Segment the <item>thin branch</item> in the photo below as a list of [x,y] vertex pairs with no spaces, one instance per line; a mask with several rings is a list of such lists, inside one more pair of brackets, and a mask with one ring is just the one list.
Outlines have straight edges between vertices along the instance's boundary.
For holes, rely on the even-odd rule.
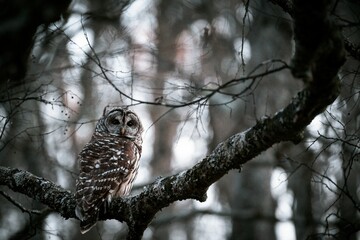
[[[209,92],[209,93],[201,96],[190,101],[177,101],[176,104],[166,101],[161,96],[161,100],[149,101],[138,99],[132,96],[127,94],[114,84],[112,80],[109,78],[107,73],[108,71],[102,64],[97,52],[95,50],[91,44],[87,34],[83,22],[81,18],[84,35],[91,52],[90,54],[84,50],[74,42],[70,37],[65,34],[65,37],[73,44],[79,47],[79,48],[86,56],[89,59],[97,65],[100,69],[101,73],[97,73],[97,75],[101,75],[114,90],[119,93],[120,97],[122,96],[131,101],[133,106],[135,105],[144,104],[150,105],[161,106],[172,108],[182,108],[187,106],[196,105],[209,105],[207,106],[225,105],[234,101],[243,94],[251,89],[251,84],[239,93],[233,94],[227,93],[223,90],[230,88],[237,84],[245,82],[249,80],[253,82],[257,79],[286,69],[290,69],[290,66],[282,60],[271,60],[261,63],[257,66],[247,76],[240,78],[232,79],[228,81],[222,85],[215,85],[215,88],[209,89],[207,85],[195,89],[196,91]],[[213,104],[208,103],[210,98],[214,96],[217,93],[234,96],[230,101]],[[263,72],[255,74],[253,73],[261,67],[275,63],[281,63],[282,65],[271,70],[267,69]],[[192,90],[193,88],[189,86],[189,89]],[[89,71],[93,71],[93,69],[88,69]]]
[[6,193],[2,191],[0,191],[0,195],[1,195],[5,198],[11,203],[18,208],[23,212],[25,212],[29,214],[39,214],[37,215],[41,214],[41,211],[37,210],[29,210],[25,208],[22,204],[18,202],[9,195]]
[[243,210],[239,211],[229,210],[224,210],[218,211],[210,209],[190,209],[192,210],[185,211],[180,213],[172,214],[160,217],[151,222],[151,226],[158,226],[162,225],[171,224],[172,222],[176,222],[187,221],[199,216],[200,215],[210,215],[222,217],[226,217],[235,219],[248,221],[260,219],[265,220],[272,222],[278,222],[289,221],[289,219],[280,219],[273,215],[268,215],[252,210]]

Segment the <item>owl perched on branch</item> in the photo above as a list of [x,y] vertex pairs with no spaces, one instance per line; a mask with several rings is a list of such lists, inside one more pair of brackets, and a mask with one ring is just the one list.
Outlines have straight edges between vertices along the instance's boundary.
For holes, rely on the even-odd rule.
[[102,117],[97,123],[94,133],[90,141],[81,152],[78,157],[80,169],[80,173],[76,185],[76,194],[75,194],[77,205],[76,210],[76,214],[80,221],[81,232],[85,233],[91,229],[97,222],[100,209],[104,207],[114,197],[127,195],[130,191],[138,170],[142,147],[142,137],[143,127],[137,115],[132,111],[125,108],[117,107],[106,107]]

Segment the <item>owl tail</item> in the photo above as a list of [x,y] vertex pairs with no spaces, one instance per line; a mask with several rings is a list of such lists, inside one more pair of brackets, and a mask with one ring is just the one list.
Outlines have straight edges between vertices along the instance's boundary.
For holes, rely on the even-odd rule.
[[92,215],[85,213],[78,205],[75,210],[76,217],[77,216],[80,220],[80,230],[82,234],[84,234],[90,230],[91,228],[95,226],[98,218],[98,214]]

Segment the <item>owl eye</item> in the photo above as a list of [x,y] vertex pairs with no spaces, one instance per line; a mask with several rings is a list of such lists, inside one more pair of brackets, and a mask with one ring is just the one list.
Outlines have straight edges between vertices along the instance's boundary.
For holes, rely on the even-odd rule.
[[131,120],[128,122],[127,121],[127,126],[131,127],[135,125],[136,124],[135,121]]
[[120,123],[121,122],[117,119],[115,118],[111,120],[110,123],[114,125],[119,125]]

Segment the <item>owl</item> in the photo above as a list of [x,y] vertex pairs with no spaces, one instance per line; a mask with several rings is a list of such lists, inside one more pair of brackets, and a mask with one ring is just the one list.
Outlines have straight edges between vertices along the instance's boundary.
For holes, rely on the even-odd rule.
[[100,209],[104,209],[113,197],[117,197],[126,195],[130,192],[134,180],[137,174],[142,148],[142,137],[143,127],[138,117],[133,111],[120,107],[105,107],[103,115],[99,120],[96,125],[95,131],[90,141],[83,149],[78,156],[80,172],[76,185],[76,191],[75,195],[77,205],[75,211],[76,215],[81,221],[80,226],[82,234],[88,232],[97,222]]

